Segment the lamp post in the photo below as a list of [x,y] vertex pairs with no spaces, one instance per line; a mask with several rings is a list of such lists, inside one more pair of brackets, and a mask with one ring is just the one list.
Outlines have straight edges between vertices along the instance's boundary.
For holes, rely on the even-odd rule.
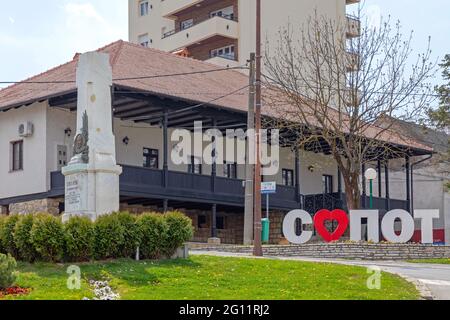
[[377,179],[377,174],[376,170],[370,168],[366,170],[365,175],[365,177],[368,181],[369,179],[370,187],[370,203],[369,205],[370,209],[373,209],[373,180]]

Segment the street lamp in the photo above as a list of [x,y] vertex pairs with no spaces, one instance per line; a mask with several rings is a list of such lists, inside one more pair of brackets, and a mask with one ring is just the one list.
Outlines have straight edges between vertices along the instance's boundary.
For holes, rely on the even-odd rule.
[[365,177],[370,183],[370,209],[373,209],[373,180],[377,179],[377,171],[372,168],[368,168],[365,173]]

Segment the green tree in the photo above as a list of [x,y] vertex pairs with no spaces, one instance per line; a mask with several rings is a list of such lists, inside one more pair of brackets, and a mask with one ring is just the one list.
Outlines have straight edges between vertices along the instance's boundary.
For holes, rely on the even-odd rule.
[[437,128],[442,129],[449,131],[450,129],[450,54],[447,54],[439,66],[443,69],[442,75],[445,83],[440,86],[436,86],[436,90],[439,96],[440,106],[436,109],[429,111],[429,116],[431,121]]

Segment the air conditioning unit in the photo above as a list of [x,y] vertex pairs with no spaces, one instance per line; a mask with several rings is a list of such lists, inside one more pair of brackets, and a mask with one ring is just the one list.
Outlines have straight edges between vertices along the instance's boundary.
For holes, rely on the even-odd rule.
[[28,123],[23,123],[19,125],[18,130],[19,136],[22,137],[29,137],[33,135],[34,130],[34,126],[32,122],[26,122]]

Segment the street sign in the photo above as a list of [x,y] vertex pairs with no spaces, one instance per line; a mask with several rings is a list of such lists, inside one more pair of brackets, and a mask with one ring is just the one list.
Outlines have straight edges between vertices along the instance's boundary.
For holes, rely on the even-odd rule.
[[261,187],[261,194],[275,194],[276,192],[276,182],[262,182]]

